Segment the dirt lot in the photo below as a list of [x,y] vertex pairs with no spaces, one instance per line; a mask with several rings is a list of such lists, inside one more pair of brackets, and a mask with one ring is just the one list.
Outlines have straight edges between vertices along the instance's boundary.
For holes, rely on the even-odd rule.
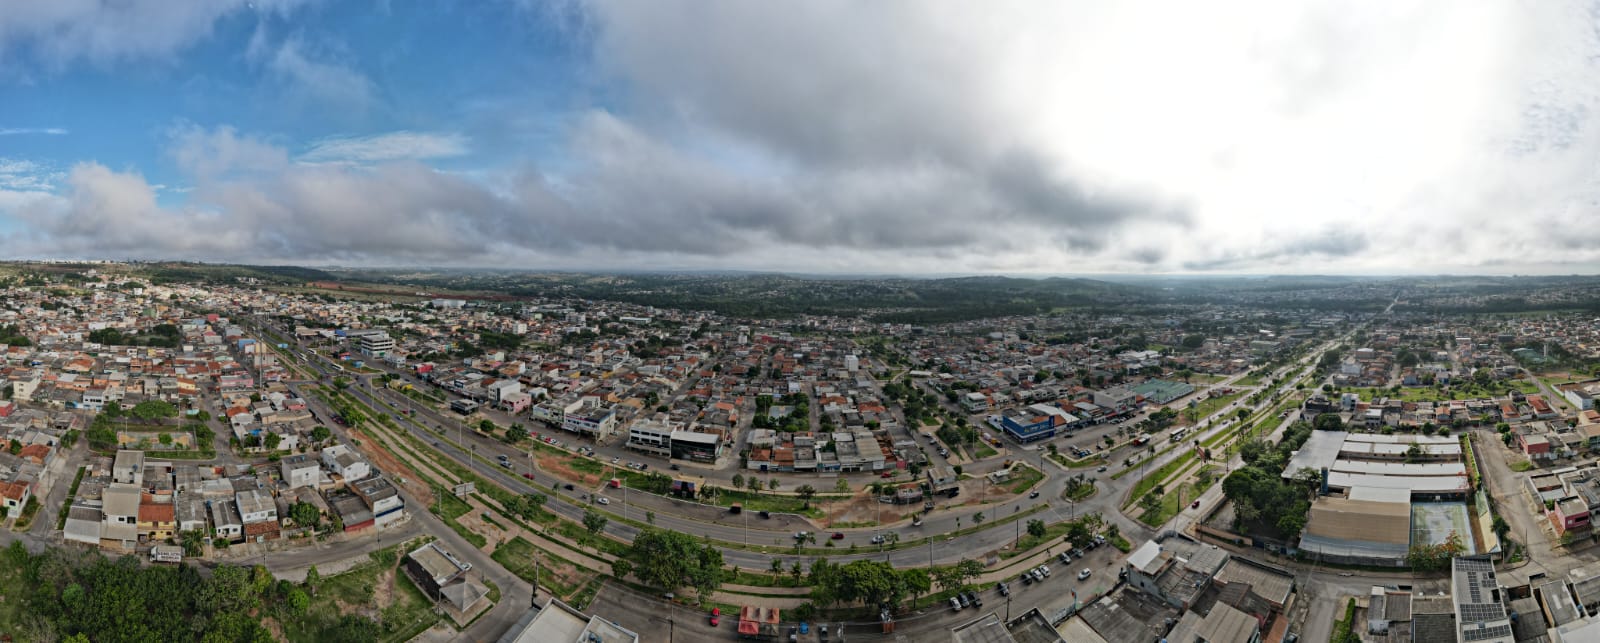
[[601,475],[580,472],[567,465],[563,456],[547,455],[541,455],[535,459],[536,466],[541,470],[566,480],[570,480],[585,486],[597,485],[601,480]]

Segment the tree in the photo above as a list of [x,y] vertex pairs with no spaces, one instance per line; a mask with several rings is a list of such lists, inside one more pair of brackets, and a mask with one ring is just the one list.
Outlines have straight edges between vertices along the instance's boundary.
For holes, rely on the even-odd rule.
[[1047,533],[1047,527],[1043,520],[1033,519],[1028,521],[1026,529],[1029,535],[1037,539],[1043,538]]
[[1316,416],[1313,422],[1313,427],[1318,430],[1335,431],[1343,430],[1344,426],[1343,421],[1338,414],[1330,413],[1323,413]]
[[585,510],[582,521],[585,528],[591,538],[597,536],[604,528],[609,520],[604,516],[591,510]]
[[522,424],[514,423],[506,430],[505,437],[506,442],[514,444],[520,442],[528,437],[528,432]]
[[478,429],[482,432],[488,434],[494,433],[496,426],[492,420],[485,419],[478,422]]
[[633,572],[633,565],[628,559],[619,557],[613,560],[612,565],[613,576],[618,579],[624,579]]
[[646,522],[650,525],[654,525],[656,516],[653,511],[646,511]]
[[1088,545],[1093,539],[1093,533],[1088,524],[1088,521],[1079,519],[1068,523],[1068,528],[1065,539],[1075,547],[1083,547]]
[[307,570],[303,583],[306,588],[310,590],[312,594],[315,594],[320,583],[320,575],[314,563]]
[[263,442],[266,449],[271,450],[276,450],[282,440],[282,436],[277,433],[270,432],[265,435]]
[[816,489],[809,484],[803,484],[795,490],[796,495],[803,501],[805,509],[809,509],[810,500],[816,495]]
[[316,527],[320,520],[320,512],[315,505],[303,502],[296,502],[290,507],[289,516],[293,521],[295,525],[305,527]]
[[669,589],[690,585],[704,597],[720,585],[724,567],[722,553],[719,549],[700,542],[691,535],[652,528],[646,528],[637,535],[624,556],[634,564],[633,575],[646,584]]
[[309,607],[310,603],[310,599],[306,592],[300,589],[291,589],[286,598],[286,603],[294,614],[304,614]]
[[846,493],[850,492],[851,488],[850,482],[847,479],[841,478],[836,481],[834,488],[836,493]]
[[[804,574],[805,570],[800,562],[797,560],[792,562],[792,565],[789,570],[795,582],[798,583]],[[819,563],[825,561],[825,559],[819,559]],[[816,568],[816,563],[814,563],[812,567]]]
[[775,490],[779,488],[780,482],[776,478],[772,478],[767,481],[767,486],[769,490]]
[[735,489],[742,488],[744,485],[744,476],[741,474],[735,473],[731,480],[732,484]]
[[775,579],[784,572],[784,568],[783,561],[777,558],[773,558],[770,562],[770,570]]
[[168,402],[159,400],[149,400],[137,403],[132,410],[133,415],[144,420],[152,420],[175,417],[179,414],[177,408]]
[[980,525],[984,522],[985,518],[984,514],[980,511],[975,514],[973,518],[975,524]]

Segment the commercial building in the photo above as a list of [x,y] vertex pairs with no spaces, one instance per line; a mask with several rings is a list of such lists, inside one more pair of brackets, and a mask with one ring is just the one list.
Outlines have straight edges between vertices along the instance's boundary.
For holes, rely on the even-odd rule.
[[467,612],[480,600],[488,594],[488,589],[468,575],[473,565],[461,560],[437,542],[426,544],[407,554],[405,570],[430,599],[444,603],[458,612]]
[[1150,379],[1132,388],[1132,393],[1142,398],[1147,402],[1159,405],[1164,405],[1177,400],[1194,392],[1195,388],[1190,384],[1179,382],[1174,382],[1157,379]]
[[552,599],[543,606],[528,612],[499,639],[497,643],[638,643],[639,635],[597,615],[589,616],[557,599]]
[[365,355],[377,358],[386,357],[394,350],[396,345],[393,339],[386,333],[381,331],[362,335],[357,339],[358,351]]
[[682,424],[646,419],[641,419],[631,424],[629,428],[629,437],[625,447],[646,453],[663,457],[672,457],[672,435]]
[[1458,641],[1478,643],[1515,643],[1511,623],[1503,601],[1501,588],[1497,581],[1492,564],[1484,560],[1457,558],[1452,561],[1452,603],[1455,612],[1458,631]]
[[673,430],[670,435],[670,452],[672,458],[702,462],[715,462],[722,452],[723,439],[720,433],[701,432],[681,430]]
[[1014,439],[1025,443],[1054,437],[1060,431],[1081,425],[1082,421],[1077,417],[1051,404],[1035,404],[1022,409],[1008,409],[1000,414],[1000,428]]

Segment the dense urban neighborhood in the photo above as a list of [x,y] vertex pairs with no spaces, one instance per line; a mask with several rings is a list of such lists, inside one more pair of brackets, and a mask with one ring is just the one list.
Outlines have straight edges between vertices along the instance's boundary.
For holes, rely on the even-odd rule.
[[[120,636],[102,612],[131,604],[143,583],[166,582],[180,612],[244,606],[257,618],[205,620],[208,634],[298,640],[663,640],[828,640],[929,635],[959,641],[1591,640],[1600,630],[1600,573],[1592,518],[1600,509],[1599,327],[1583,306],[1539,303],[1592,290],[1593,284],[1531,284],[1516,300],[1530,310],[1470,312],[1453,290],[1367,280],[1261,289],[1251,283],[1174,296],[1147,288],[1127,310],[1086,308],[924,323],[873,320],[885,312],[761,317],[562,294],[506,294],[240,269],[95,263],[13,265],[4,285],[0,484],[6,515],[7,587],[33,587],[0,607],[0,627],[18,639]],[[181,619],[140,624],[161,637],[189,628]],[[81,591],[108,595],[105,605],[74,602]]]

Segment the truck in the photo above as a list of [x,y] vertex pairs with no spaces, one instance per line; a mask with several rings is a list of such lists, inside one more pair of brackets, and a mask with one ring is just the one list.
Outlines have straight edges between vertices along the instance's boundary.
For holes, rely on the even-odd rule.
[[180,546],[160,545],[155,545],[150,549],[151,562],[162,562],[177,563],[182,561],[183,550]]
[[621,488],[622,484],[620,478],[611,478],[606,485],[610,488]]

